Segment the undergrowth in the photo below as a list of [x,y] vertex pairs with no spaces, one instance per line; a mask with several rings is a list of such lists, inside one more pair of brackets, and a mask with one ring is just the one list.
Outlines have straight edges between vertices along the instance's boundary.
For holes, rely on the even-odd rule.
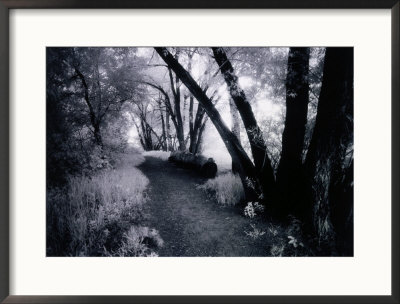
[[314,247],[310,244],[310,240],[304,237],[302,223],[296,218],[292,216],[289,216],[289,224],[286,225],[282,224],[273,224],[271,223],[267,224],[263,221],[251,219],[252,223],[250,225],[251,229],[243,232],[254,240],[262,239],[260,240],[270,244],[268,248],[268,254],[274,257],[285,257],[308,256],[315,256],[315,252],[311,249]]
[[[139,225],[144,221],[144,210],[146,201],[145,190],[149,180],[135,166],[145,160],[141,155],[121,154],[114,161],[115,167],[111,169],[108,168],[100,171],[94,171],[92,175],[70,176],[67,183],[62,187],[49,187],[47,193],[47,256],[108,256],[112,255],[137,256],[152,256],[156,254],[149,248],[163,245],[157,231]],[[139,237],[132,237],[136,230]],[[128,248],[141,248],[139,251]]]
[[162,247],[164,243],[159,234],[157,230],[146,227],[140,226],[131,226],[128,231],[123,234],[123,240],[121,245],[116,252],[107,253],[107,255],[112,256],[124,257],[135,256],[139,257],[152,256],[158,256],[155,252],[151,250],[151,248],[158,247]]
[[231,173],[227,173],[216,176],[214,179],[210,179],[204,184],[197,187],[206,191],[208,194],[214,198],[215,198],[218,203],[225,206],[232,206],[237,204],[244,199],[244,192],[240,177]]

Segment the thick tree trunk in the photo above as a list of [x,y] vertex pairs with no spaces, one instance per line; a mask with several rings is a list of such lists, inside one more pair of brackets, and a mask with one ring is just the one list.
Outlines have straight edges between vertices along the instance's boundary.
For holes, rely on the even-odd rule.
[[[305,167],[311,187],[309,212],[313,214],[313,221],[320,240],[328,246],[335,243],[335,235],[340,231],[341,227],[352,227],[352,198],[350,194],[345,202],[340,200],[343,192],[350,193],[349,190],[340,190],[343,184],[344,171],[349,171],[345,176],[352,176],[352,163],[349,170],[345,168],[346,153],[353,142],[353,48],[342,48],[328,47],[326,51],[322,84],[315,126],[305,162]],[[340,232],[347,235],[350,231]]]
[[266,196],[265,199],[272,202],[276,200],[276,189],[274,172],[270,160],[268,156],[265,142],[261,131],[256,120],[250,104],[246,98],[244,91],[241,88],[238,81],[238,77],[235,75],[233,67],[226,55],[225,51],[221,48],[216,48],[212,48],[215,59],[219,66],[226,83],[231,96],[239,112],[245,128],[249,141],[255,165],[259,179],[262,184],[263,191]]
[[[224,142],[224,143],[232,157],[240,166],[239,171],[242,182],[248,199],[258,199],[260,189],[258,188],[259,182],[257,178],[256,169],[236,137],[225,124],[222,119],[222,118],[217,110],[205,93],[192,77],[179,63],[170,53],[166,48],[160,47],[156,47],[155,49],[160,56],[175,73],[204,108],[208,116],[211,120],[219,133]],[[248,178],[256,182],[255,189],[249,186]]]
[[309,84],[308,80],[309,60],[310,52],[309,48],[290,48],[288,59],[288,67],[286,79],[286,112],[285,125],[282,137],[282,150],[277,172],[277,183],[279,190],[279,204],[278,208],[284,213],[293,213],[297,214],[301,208],[300,199],[303,195],[301,194],[304,188],[302,173],[302,155],[307,118],[309,95]]

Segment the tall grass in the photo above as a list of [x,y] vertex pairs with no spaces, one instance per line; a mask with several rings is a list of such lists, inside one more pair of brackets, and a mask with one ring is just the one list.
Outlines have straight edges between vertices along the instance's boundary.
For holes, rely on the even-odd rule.
[[[115,255],[124,245],[125,234],[139,225],[144,220],[144,208],[146,201],[145,190],[149,181],[134,165],[141,163],[141,157],[127,155],[117,160],[117,168],[98,172],[91,176],[82,176],[70,177],[67,184],[64,188],[54,188],[48,189],[47,196],[47,255],[52,256],[106,256]],[[154,255],[150,250],[143,250],[139,252],[145,255]],[[148,238],[157,237],[157,233],[149,234]],[[130,250],[127,254],[140,254]],[[144,240],[137,237],[136,242],[141,242]]]
[[154,229],[149,229],[148,227],[138,226],[131,226],[129,230],[123,235],[124,239],[121,245],[116,253],[117,256],[125,257],[126,256],[157,256],[155,252],[154,252],[149,249],[149,245],[151,245],[159,247],[163,246],[163,241],[159,235],[158,231]]
[[224,205],[236,205],[245,198],[244,193],[243,187],[239,176],[235,175],[231,173],[227,173],[216,176],[218,177],[209,180],[204,184],[198,187],[205,190],[212,196],[216,199],[219,204]]

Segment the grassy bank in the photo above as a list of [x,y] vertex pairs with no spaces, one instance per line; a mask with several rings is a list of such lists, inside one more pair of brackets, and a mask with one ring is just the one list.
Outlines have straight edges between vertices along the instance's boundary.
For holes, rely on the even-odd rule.
[[144,157],[137,153],[121,153],[113,155],[114,168],[97,171],[87,176],[71,176],[63,187],[49,188],[47,192],[47,256],[156,256],[155,248],[162,245],[162,241],[156,230],[141,225],[145,219],[146,196],[145,191],[149,181],[140,170],[135,167],[144,161]]

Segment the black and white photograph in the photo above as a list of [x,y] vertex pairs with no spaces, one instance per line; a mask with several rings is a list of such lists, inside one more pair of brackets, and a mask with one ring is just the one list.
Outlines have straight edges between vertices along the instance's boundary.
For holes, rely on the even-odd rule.
[[59,47],[46,47],[46,257],[287,257],[354,256],[353,202],[354,134],[353,130],[354,76],[354,47],[302,46],[223,47],[219,46],[189,47],[127,47]]

